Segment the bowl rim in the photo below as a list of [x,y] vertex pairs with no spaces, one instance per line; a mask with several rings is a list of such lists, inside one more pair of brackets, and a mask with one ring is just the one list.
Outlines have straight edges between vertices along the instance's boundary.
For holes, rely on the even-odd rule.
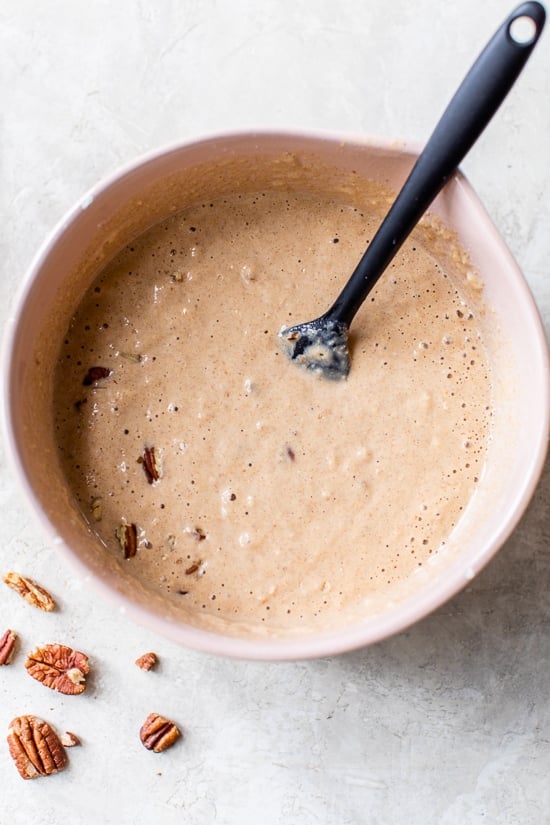
[[301,129],[245,129],[216,132],[169,143],[138,156],[102,178],[85,192],[48,233],[28,267],[10,307],[2,342],[2,392],[1,415],[6,455],[16,483],[41,529],[79,577],[87,583],[106,601],[138,623],[184,646],[207,653],[248,660],[283,661],[325,657],[350,651],[378,642],[403,630],[428,615],[462,589],[494,556],[517,526],[538,484],[546,458],[550,428],[550,358],[546,334],[540,313],[526,279],[467,178],[459,169],[455,176],[465,188],[481,219],[485,222],[506,252],[519,274],[518,284],[531,311],[542,371],[547,377],[540,389],[541,411],[538,438],[524,482],[505,521],[501,522],[476,558],[462,564],[449,567],[447,573],[409,596],[394,609],[360,622],[334,630],[278,637],[231,636],[194,627],[153,612],[121,595],[115,587],[94,574],[74,550],[65,543],[44,511],[28,477],[17,448],[14,433],[15,410],[12,405],[11,388],[13,382],[14,352],[18,336],[18,321],[22,316],[33,285],[45,262],[67,229],[87,205],[137,170],[171,154],[197,147],[257,138],[260,142],[272,139],[348,144],[415,158],[423,147],[414,141],[396,140],[360,134]]

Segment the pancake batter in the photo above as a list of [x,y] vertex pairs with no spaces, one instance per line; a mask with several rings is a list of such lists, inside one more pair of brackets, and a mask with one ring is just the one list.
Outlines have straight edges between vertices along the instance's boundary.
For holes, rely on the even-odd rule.
[[479,293],[458,264],[452,272],[425,247],[430,234],[416,229],[355,318],[350,341],[352,368],[347,381],[326,381],[291,364],[280,347],[278,329],[320,314],[341,289],[387,209],[387,200],[373,197],[367,209],[305,193],[282,194],[268,191],[201,202],[155,227],[127,247],[97,279],[84,298],[67,332],[56,374],[56,424],[63,465],[81,508],[109,552],[119,556],[139,580],[198,611],[278,627],[327,623],[342,610],[406,577],[441,551],[474,492],[483,466],[491,416],[490,378],[481,334]]

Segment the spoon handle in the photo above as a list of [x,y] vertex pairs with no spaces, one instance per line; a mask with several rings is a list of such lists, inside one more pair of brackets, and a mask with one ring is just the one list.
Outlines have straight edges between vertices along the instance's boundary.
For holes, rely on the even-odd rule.
[[366,297],[411,231],[482,132],[506,96],[524,66],[542,31],[545,20],[545,10],[539,3],[530,1],[522,4],[508,17],[489,42],[468,73],[443,114],[424,149],[420,155],[394,203],[340,295],[325,316],[348,326]]

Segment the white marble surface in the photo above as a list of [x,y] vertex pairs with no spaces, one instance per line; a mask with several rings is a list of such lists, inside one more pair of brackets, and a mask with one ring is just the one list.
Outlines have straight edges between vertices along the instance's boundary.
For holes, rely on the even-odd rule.
[[[0,671],[0,825],[116,824],[339,825],[539,825],[550,822],[550,599],[550,471],[547,467],[527,516],[503,550],[470,587],[416,627],[375,647],[334,659],[280,665],[226,661],[184,650],[135,626],[84,590],[36,527],[3,462],[0,467],[0,570],[20,569],[42,581],[59,598],[60,610],[51,616],[31,609],[4,587],[0,596],[0,629],[15,627],[22,641],[16,662]],[[462,0],[453,4],[427,0],[137,0],[4,0],[0,6],[1,115],[0,261],[0,321],[37,247],[58,219],[92,183],[145,151],[178,139],[247,126],[311,127],[423,140],[483,43],[513,6],[502,0]],[[511,95],[463,167],[520,262],[550,330],[550,196],[550,51],[547,32]],[[70,752],[70,768],[56,777],[24,783],[9,760],[4,732],[13,715],[31,711],[82,736],[83,746]],[[93,657],[93,677],[84,696],[63,698],[30,679],[23,669],[24,652],[37,643],[55,640],[78,646]],[[143,750],[136,732],[151,709],[172,716],[186,729],[186,740],[159,757]],[[142,673],[132,661],[149,648],[161,656],[159,672]]]

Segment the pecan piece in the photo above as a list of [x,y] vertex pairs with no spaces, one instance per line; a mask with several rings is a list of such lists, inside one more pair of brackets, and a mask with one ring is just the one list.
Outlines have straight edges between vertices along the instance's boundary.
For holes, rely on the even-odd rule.
[[192,528],[187,526],[184,531],[197,541],[202,541],[206,539],[206,534],[201,527],[196,527]]
[[32,715],[24,715],[13,719],[9,727],[7,739],[11,756],[19,772],[23,779],[31,779],[41,776],[50,775],[62,770],[65,766],[67,761],[66,752],[57,735],[45,721]]
[[139,353],[135,353],[124,351],[119,351],[117,354],[122,358],[130,361],[135,363],[139,363],[143,360],[143,356]]
[[156,753],[162,752],[173,745],[176,740],[181,734],[175,723],[155,713],[150,713],[140,730],[140,738],[142,743],[148,750],[152,750]]
[[135,556],[137,551],[137,526],[133,523],[124,523],[119,526],[116,531],[116,535],[123,553],[125,559],[129,559]]
[[3,575],[4,582],[13,589],[17,591],[28,603],[45,611],[49,612],[55,609],[55,602],[51,595],[43,588],[33,580],[18,573],[11,571]]
[[187,575],[191,575],[199,570],[202,563],[202,562],[203,561],[200,560],[193,562],[190,566],[186,568],[185,573]]
[[90,368],[89,368],[82,382],[84,386],[90,386],[100,380],[109,377],[111,374],[111,370],[108,368],[100,366],[95,366]]
[[150,671],[157,663],[157,655],[153,652],[148,652],[139,657],[135,662],[136,665],[143,670]]
[[15,644],[17,637],[15,633],[9,629],[0,637],[0,665],[8,665],[11,663],[15,650]]
[[86,655],[67,646],[59,644],[48,644],[41,647],[35,648],[28,656],[25,666],[30,675],[35,679],[50,688],[66,695],[74,695],[82,693],[86,689],[85,678],[89,671],[89,661]]
[[144,447],[143,454],[140,462],[142,464],[148,484],[152,484],[160,479],[160,473],[154,447]]
[[67,731],[61,735],[60,739],[61,743],[65,748],[77,746],[81,746],[81,742],[78,736],[70,731]]
[[90,508],[92,517],[94,521],[98,522],[102,520],[103,514],[103,499],[100,497],[94,497],[91,502]]

